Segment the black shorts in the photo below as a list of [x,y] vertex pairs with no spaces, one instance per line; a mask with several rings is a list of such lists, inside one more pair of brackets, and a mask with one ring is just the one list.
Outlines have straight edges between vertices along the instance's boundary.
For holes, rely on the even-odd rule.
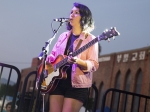
[[84,103],[85,103],[85,102],[87,99],[89,95],[89,89],[87,88],[74,88],[70,86],[62,85],[59,84],[54,91],[51,92],[50,95],[62,95],[67,98],[71,98],[76,99]]

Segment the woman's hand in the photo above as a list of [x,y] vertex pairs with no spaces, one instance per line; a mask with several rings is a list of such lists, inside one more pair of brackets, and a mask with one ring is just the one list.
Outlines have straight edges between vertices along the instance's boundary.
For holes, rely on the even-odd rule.
[[87,70],[87,65],[86,61],[82,60],[81,59],[76,57],[68,56],[68,58],[67,62],[70,64],[76,64],[82,69]]
[[48,55],[50,56],[47,56],[46,61],[47,62],[49,63],[54,62],[54,57],[52,55]]
[[76,58],[72,57],[73,56],[68,56],[68,60],[66,61],[70,64],[72,64],[76,63]]

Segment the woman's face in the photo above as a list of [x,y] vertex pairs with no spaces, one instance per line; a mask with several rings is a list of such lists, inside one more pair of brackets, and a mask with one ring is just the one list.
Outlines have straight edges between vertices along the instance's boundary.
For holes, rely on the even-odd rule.
[[8,105],[6,109],[6,112],[10,112],[11,108],[11,105]]
[[79,10],[79,8],[73,7],[70,14],[70,23],[72,27],[80,26],[80,22],[81,16]]

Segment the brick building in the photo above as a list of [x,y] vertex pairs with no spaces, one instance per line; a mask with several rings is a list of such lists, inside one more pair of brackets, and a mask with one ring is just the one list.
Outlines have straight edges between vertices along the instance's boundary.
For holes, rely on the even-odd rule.
[[[127,91],[138,93],[145,95],[150,95],[150,52],[150,47],[146,47],[144,48],[136,49],[132,50],[114,53],[106,55],[100,56],[99,61],[99,68],[94,74],[93,81],[98,89],[99,91],[99,96],[97,108],[101,109],[100,108],[102,100],[102,97],[105,91],[110,88],[114,88]],[[110,103],[109,100],[105,103],[107,104]]]
[[[150,50],[150,46],[148,47],[147,47],[131,50],[114,53],[105,55],[101,55],[99,58],[99,68],[95,73],[94,71],[93,82],[95,84],[98,89],[99,93],[99,97],[97,107],[97,109],[100,109],[103,94],[106,90],[110,88],[114,88],[128,91],[138,93],[145,95],[150,95]],[[23,83],[24,80],[28,73],[32,71],[37,70],[37,66],[41,63],[37,58],[33,58],[32,64],[31,67],[23,69],[21,72],[22,76],[20,87],[19,91],[21,91]],[[27,86],[27,91],[31,91],[29,90],[32,89],[35,75],[34,77],[33,75],[29,80],[28,82],[29,82]],[[91,93],[94,95],[94,92]],[[105,102],[108,103],[109,103],[109,101]]]
[[[21,79],[19,88],[19,92],[21,92],[23,87],[24,81],[28,74],[33,71],[36,71],[38,67],[39,64],[40,66],[41,61],[37,59],[39,58],[36,57],[32,59],[31,67],[27,68],[21,70]],[[33,87],[35,79],[35,75],[31,75],[31,76],[28,80],[28,84],[26,86],[26,91],[29,92],[33,89]]]

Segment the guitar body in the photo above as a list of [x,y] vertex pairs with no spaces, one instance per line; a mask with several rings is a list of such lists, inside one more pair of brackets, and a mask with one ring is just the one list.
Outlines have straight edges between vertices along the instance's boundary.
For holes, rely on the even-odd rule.
[[39,83],[42,73],[43,70],[43,75],[44,77],[42,81],[41,82],[41,92],[44,93],[48,93],[53,91],[56,87],[60,79],[66,79],[67,77],[66,70],[68,69],[69,65],[67,65],[60,67],[56,72],[54,69],[54,65],[64,59],[64,56],[63,55],[59,55],[55,60],[53,63],[47,63],[45,64],[45,68],[46,69],[42,70],[43,68],[43,64],[40,64],[40,65],[37,72],[37,76],[36,87],[38,88]]

